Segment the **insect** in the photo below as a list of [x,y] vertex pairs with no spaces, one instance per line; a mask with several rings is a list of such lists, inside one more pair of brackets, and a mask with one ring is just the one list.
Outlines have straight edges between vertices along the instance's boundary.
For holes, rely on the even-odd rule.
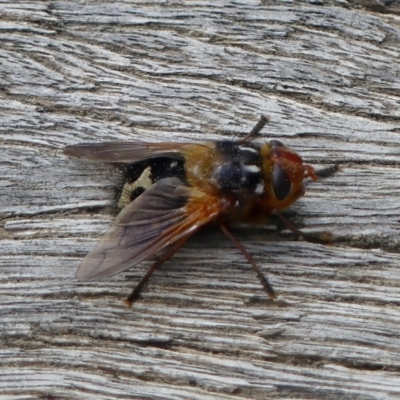
[[272,140],[263,144],[255,144],[250,141],[269,120],[264,115],[249,134],[237,141],[207,141],[200,143],[163,143],[119,142],[85,143],[64,147],[64,153],[69,156],[108,163],[128,164],[147,162],[153,160],[164,160],[170,166],[179,166],[171,171],[166,168],[144,188],[135,200],[125,199],[124,207],[102,239],[84,259],[75,276],[81,280],[95,280],[116,274],[133,266],[159,252],[164,251],[160,257],[140,280],[126,301],[129,306],[137,299],[143,286],[157,268],[167,260],[195,233],[205,225],[214,222],[242,253],[253,267],[264,289],[270,298],[276,298],[276,293],[253,258],[229,230],[227,222],[264,223],[272,213],[277,214],[289,228],[299,235],[304,235],[291,225],[279,211],[288,207],[305,193],[304,180],[310,178],[315,181],[317,177],[312,166],[304,164],[300,156],[277,140]]
[[184,161],[163,157],[145,160],[131,164],[127,164],[117,165],[117,167],[122,173],[122,180],[121,185],[118,185],[115,192],[116,206],[120,210],[134,200],[156,182],[161,179],[168,177],[177,177],[183,180],[185,179],[184,166]]

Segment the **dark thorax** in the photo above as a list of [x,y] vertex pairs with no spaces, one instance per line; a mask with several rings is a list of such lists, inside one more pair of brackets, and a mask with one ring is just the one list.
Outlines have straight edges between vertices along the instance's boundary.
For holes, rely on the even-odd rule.
[[217,161],[213,170],[213,178],[219,190],[226,195],[233,195],[240,202],[249,198],[255,198],[261,196],[264,192],[264,184],[262,168],[262,161],[258,146],[249,143],[239,144],[227,141],[221,141],[216,144]]

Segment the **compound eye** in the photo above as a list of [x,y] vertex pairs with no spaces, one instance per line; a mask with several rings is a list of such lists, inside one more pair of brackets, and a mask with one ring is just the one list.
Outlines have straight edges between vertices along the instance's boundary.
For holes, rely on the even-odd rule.
[[274,192],[276,198],[281,201],[287,198],[291,191],[292,184],[283,168],[276,164],[274,167],[272,177],[272,184]]
[[284,147],[284,144],[278,140],[272,140],[268,143],[273,147]]

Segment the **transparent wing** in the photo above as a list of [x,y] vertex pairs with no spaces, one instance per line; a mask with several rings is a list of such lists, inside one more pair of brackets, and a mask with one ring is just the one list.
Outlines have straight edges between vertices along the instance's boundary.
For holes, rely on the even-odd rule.
[[169,143],[154,143],[132,142],[103,142],[101,143],[85,143],[67,146],[63,150],[66,155],[78,158],[82,158],[97,161],[115,163],[129,163],[151,158],[161,157],[182,158],[183,156],[182,152],[189,144]]
[[221,202],[218,198],[202,194],[200,202],[198,197],[193,197],[193,189],[184,185],[178,178],[166,178],[159,181],[130,204],[123,209],[105,235],[92,251],[85,257],[75,276],[81,280],[95,280],[116,274],[146,259],[158,251],[195,231],[201,226],[216,218],[227,208],[227,204]]

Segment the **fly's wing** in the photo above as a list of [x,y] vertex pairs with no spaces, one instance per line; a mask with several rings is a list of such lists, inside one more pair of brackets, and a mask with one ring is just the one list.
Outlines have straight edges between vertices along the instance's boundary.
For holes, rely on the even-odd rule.
[[193,200],[196,189],[185,186],[183,182],[176,178],[166,178],[160,180],[135,200],[123,209],[105,235],[92,251],[85,257],[77,272],[76,277],[81,280],[95,280],[116,274],[144,260],[165,247],[194,232],[201,226],[214,219],[228,208],[219,199],[202,193],[201,201]]
[[66,155],[78,158],[83,158],[88,160],[115,163],[131,163],[145,159],[161,157],[178,158],[182,158],[185,148],[189,144],[177,143],[154,143],[132,142],[104,142],[100,143],[85,143],[74,145],[66,146],[63,150]]

